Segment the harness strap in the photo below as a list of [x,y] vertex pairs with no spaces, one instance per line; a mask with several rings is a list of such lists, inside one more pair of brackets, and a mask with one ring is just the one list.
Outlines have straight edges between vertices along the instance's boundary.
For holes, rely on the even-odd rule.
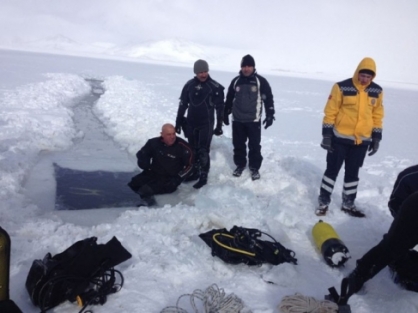
[[231,247],[226,245],[219,241],[216,237],[218,236],[222,236],[234,239],[235,237],[231,235],[220,233],[215,233],[212,238],[213,238],[214,242],[215,242],[220,246],[228,250],[243,254],[255,257],[255,253],[248,252],[248,251]]

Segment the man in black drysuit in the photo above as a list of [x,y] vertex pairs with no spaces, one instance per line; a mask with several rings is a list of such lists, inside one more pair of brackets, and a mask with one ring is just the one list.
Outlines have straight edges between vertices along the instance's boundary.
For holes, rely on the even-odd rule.
[[357,266],[348,277],[348,291],[349,295],[358,292],[366,281],[372,278],[385,267],[389,265],[402,269],[402,263],[406,261],[411,249],[415,247],[418,243],[418,191],[409,196],[403,202],[388,231],[380,242],[366,253],[361,259],[357,260]]
[[232,126],[232,137],[234,149],[234,162],[237,167],[232,174],[237,177],[241,176],[247,164],[247,147],[246,143],[248,139],[248,163],[252,180],[260,179],[259,170],[261,166],[263,158],[261,154],[261,118],[264,104],[266,118],[264,119],[263,123],[266,129],[271,126],[274,120],[274,103],[271,88],[267,80],[256,72],[254,59],[251,55],[247,55],[242,58],[241,65],[241,69],[238,76],[234,78],[229,86],[225,103],[224,116],[224,121],[225,125],[229,125],[229,116],[232,112],[233,119]]
[[[192,186],[197,189],[207,184],[208,174],[210,167],[210,147],[213,134],[218,136],[222,135],[222,128],[224,101],[224,87],[210,77],[208,63],[203,60],[197,60],[194,64],[194,72],[196,76],[185,84],[182,90],[176,120],[176,132],[180,134],[184,119],[184,115],[187,109],[186,128],[184,131],[189,143],[193,150],[195,157],[195,161],[193,173],[187,180],[188,181],[199,179],[199,181]],[[214,118],[216,112],[216,127],[214,130]]]
[[393,217],[396,217],[404,200],[411,194],[418,191],[418,164],[413,166],[409,167],[404,170],[398,175],[394,185],[393,190],[388,203],[388,206]]
[[170,124],[164,124],[161,132],[161,136],[150,139],[147,142],[136,154],[138,166],[144,171],[132,178],[128,185],[131,189],[139,195],[141,199],[139,206],[151,206],[156,204],[154,195],[174,192],[186,177],[190,174],[193,164],[193,153],[189,144],[181,138],[176,137],[175,127]]

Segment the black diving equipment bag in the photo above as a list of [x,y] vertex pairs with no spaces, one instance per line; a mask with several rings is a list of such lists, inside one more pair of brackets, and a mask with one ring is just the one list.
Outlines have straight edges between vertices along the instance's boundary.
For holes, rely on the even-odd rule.
[[83,307],[82,312],[85,307],[92,304],[105,304],[107,295],[119,291],[123,284],[123,275],[113,267],[127,260],[132,256],[122,245],[115,236],[105,244],[97,244],[97,237],[90,237],[76,242],[64,251],[53,256],[48,252],[42,260],[34,260],[26,280],[26,288],[34,305],[39,307],[44,312],[54,307],[67,300],[72,302],[77,301],[79,305]]
[[[212,256],[217,256],[226,263],[235,264],[243,263],[249,265],[260,265],[264,263],[269,263],[275,265],[287,262],[297,264],[297,260],[294,252],[286,248],[278,242],[271,236],[257,229],[246,228],[235,226],[229,231],[222,229],[214,229],[208,232],[198,235],[212,250]],[[272,241],[261,240],[260,238],[263,234],[269,237]]]

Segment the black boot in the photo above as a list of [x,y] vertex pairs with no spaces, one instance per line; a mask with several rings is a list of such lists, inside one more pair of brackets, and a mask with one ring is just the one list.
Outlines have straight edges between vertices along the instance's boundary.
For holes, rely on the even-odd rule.
[[207,184],[207,173],[203,173],[203,171],[200,175],[199,181],[195,184],[192,186],[196,189],[199,189],[205,185]]
[[144,185],[136,191],[140,198],[138,205],[137,204],[138,207],[143,206],[152,206],[156,204],[156,200],[155,199],[153,190],[147,185]]

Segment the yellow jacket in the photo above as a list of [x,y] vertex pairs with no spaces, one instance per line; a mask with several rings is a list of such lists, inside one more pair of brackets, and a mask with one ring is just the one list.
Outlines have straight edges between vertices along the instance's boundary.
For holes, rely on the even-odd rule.
[[325,115],[323,121],[323,134],[333,129],[333,133],[336,137],[353,141],[356,145],[360,144],[364,141],[369,142],[373,138],[381,139],[382,127],[382,121],[384,116],[383,99],[383,89],[372,81],[369,85],[364,86],[359,83],[358,78],[359,71],[363,69],[371,70],[376,74],[376,66],[374,60],[370,58],[364,58],[358,66],[352,78],[334,84],[324,110]]

